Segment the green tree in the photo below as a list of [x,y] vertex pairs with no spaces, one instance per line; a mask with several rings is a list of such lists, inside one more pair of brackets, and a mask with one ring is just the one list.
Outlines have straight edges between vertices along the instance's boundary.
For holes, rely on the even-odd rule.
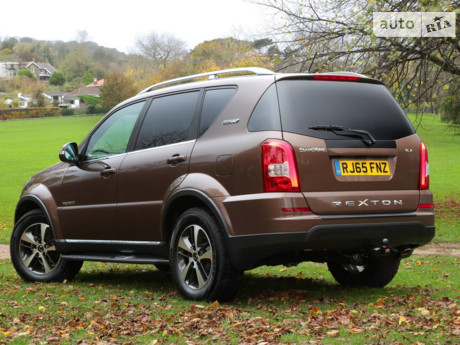
[[18,108],[20,104],[20,100],[17,98],[15,99],[11,102],[10,107],[14,108]]
[[83,51],[75,51],[67,55],[65,59],[60,66],[60,68],[67,76],[69,80],[71,80],[76,77],[82,77],[86,71],[92,67],[92,61],[88,59]]
[[46,100],[42,92],[41,91],[37,91],[37,93],[35,95],[35,106],[40,107],[45,107],[46,105]]
[[138,92],[132,79],[119,72],[113,72],[106,75],[104,85],[101,89],[101,95],[100,93],[102,107],[109,109],[113,107],[122,101],[133,96]]
[[34,73],[28,69],[26,68],[24,69],[20,69],[17,74],[18,76],[23,77],[27,77],[32,79],[35,80],[37,79]]
[[6,40],[2,42],[1,41],[0,50],[8,49],[10,49],[12,50],[14,46],[17,42],[18,41],[14,38],[9,38],[11,39]]
[[452,87],[448,88],[448,92],[444,96],[441,103],[441,115],[442,120],[447,122],[451,122],[456,125],[460,125],[460,77],[456,81],[451,83]]
[[90,70],[87,70],[84,74],[82,78],[82,82],[86,85],[92,84],[94,82],[94,78]]
[[55,85],[60,86],[64,85],[66,81],[66,78],[63,72],[59,71],[55,71],[50,78],[49,82],[51,85]]

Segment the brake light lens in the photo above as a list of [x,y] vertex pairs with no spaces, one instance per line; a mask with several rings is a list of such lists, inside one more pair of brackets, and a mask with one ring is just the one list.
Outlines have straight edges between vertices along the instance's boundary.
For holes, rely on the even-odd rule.
[[358,76],[335,75],[319,74],[315,74],[314,76],[313,74],[313,79],[319,80],[338,81],[356,81],[360,80],[360,77]]
[[428,154],[426,145],[422,142],[420,144],[420,171],[419,186],[420,190],[424,190],[429,189],[429,167]]
[[310,213],[311,211],[311,209],[306,207],[304,208],[282,208],[281,211],[285,213]]
[[293,149],[290,144],[281,140],[271,139],[262,143],[261,147],[262,151],[263,177],[264,192],[300,192],[300,188],[298,176],[298,171]]
[[434,208],[434,204],[419,204],[418,207],[420,209],[429,209]]

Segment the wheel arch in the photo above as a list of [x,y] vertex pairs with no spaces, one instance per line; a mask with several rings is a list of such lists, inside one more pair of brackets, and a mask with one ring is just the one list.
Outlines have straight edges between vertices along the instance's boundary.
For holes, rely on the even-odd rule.
[[230,233],[229,229],[229,225],[225,219],[225,216],[216,204],[209,196],[202,192],[194,189],[183,189],[172,195],[166,203],[163,209],[162,216],[162,232],[164,241],[169,242],[174,225],[181,214],[188,209],[195,207],[200,207],[210,212],[224,231],[224,237],[228,249],[228,238]]
[[56,232],[55,223],[48,210],[45,204],[40,198],[35,195],[25,195],[20,198],[17,204],[15,211],[14,221],[15,225],[20,219],[23,216],[27,213],[34,210],[40,210],[45,216],[48,220],[50,224],[51,230],[56,238]]

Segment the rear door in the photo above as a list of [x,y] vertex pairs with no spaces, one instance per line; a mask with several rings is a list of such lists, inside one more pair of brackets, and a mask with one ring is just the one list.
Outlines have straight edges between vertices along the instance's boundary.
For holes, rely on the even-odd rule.
[[313,212],[319,214],[344,214],[402,212],[414,211],[418,205],[419,195],[418,186],[420,141],[406,115],[388,91],[383,85],[372,80],[355,78],[351,81],[331,78],[327,80],[312,80],[300,79],[282,80],[277,83],[283,132],[283,137],[294,147],[299,171],[300,185],[308,203]]
[[188,92],[158,97],[153,99],[141,127],[135,146],[135,150],[129,153],[121,165],[118,183],[118,212],[119,226],[125,240],[150,241],[161,241],[160,223],[162,206],[165,195],[179,185],[188,172],[190,159],[197,135],[197,117],[201,95],[201,91]]

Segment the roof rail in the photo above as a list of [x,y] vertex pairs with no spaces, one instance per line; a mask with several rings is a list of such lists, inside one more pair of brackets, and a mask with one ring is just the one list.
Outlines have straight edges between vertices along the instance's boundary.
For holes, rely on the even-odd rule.
[[169,80],[155,84],[143,90],[139,94],[151,91],[169,85],[190,81],[201,78],[208,77],[208,79],[217,79],[221,75],[237,73],[251,73],[257,75],[274,75],[275,73],[267,69],[256,67],[246,67],[240,68],[229,69],[217,71],[198,74],[193,75]]

